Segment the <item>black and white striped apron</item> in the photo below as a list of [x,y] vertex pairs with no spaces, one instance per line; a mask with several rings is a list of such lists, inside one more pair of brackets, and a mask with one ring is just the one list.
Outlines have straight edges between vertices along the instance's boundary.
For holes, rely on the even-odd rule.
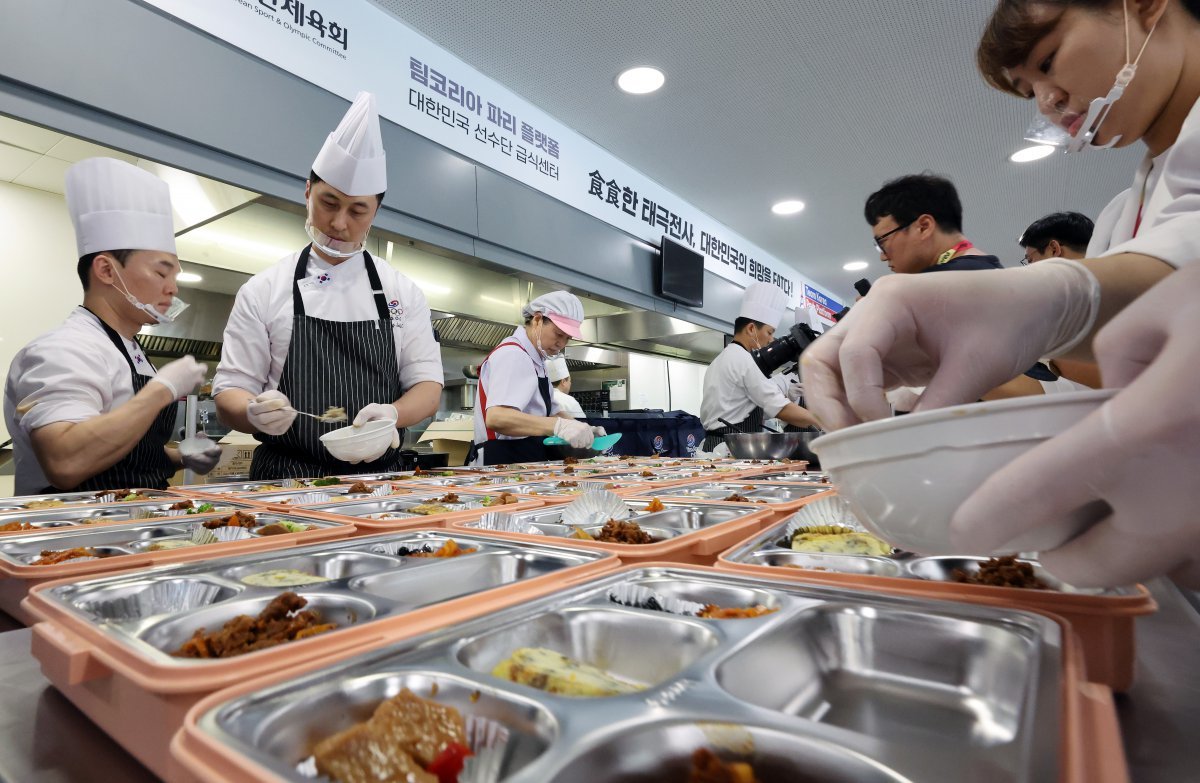
[[[176,400],[171,400],[156,417],[146,433],[130,452],[115,464],[70,489],[81,491],[97,491],[111,489],[135,488],[166,489],[169,479],[177,470],[164,449],[171,437],[177,415]],[[138,372],[120,335],[96,315],[105,333],[129,366],[134,394],[139,393],[150,381],[150,377]],[[62,490],[48,486],[42,494],[51,494]]]
[[[311,245],[302,250],[295,271],[293,285],[293,330],[278,389],[296,410],[319,414],[332,406],[344,407],[351,421],[366,404],[394,402],[402,393],[390,312],[372,257],[364,251],[364,261],[379,320],[343,322],[308,317],[298,283],[306,277]],[[402,461],[399,449],[390,449],[374,462],[353,464],[334,459],[319,440],[319,436],[345,424],[324,423],[307,416],[297,416],[291,427],[282,435],[255,434],[261,445],[255,449],[250,472],[251,480],[315,477],[330,475],[393,471],[399,469]]]

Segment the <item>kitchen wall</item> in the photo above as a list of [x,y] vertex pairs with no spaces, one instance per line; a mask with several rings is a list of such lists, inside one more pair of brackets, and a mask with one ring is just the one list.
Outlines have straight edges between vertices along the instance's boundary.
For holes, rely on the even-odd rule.
[[[74,235],[63,196],[0,181],[0,235],[10,239],[4,260],[0,264],[0,320],[0,364],[5,378],[14,355],[33,338],[61,323],[74,306],[82,302],[82,290],[76,274],[76,251]],[[0,419],[0,443],[10,438],[4,423]]]

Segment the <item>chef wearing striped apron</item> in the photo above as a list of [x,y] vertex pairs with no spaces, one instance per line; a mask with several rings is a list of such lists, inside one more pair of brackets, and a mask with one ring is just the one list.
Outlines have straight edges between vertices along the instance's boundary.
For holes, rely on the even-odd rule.
[[[249,280],[239,292],[225,332],[222,355],[213,386],[221,420],[236,429],[254,433],[261,445],[254,450],[251,479],[273,479],[398,470],[403,429],[436,413],[443,383],[442,365],[424,294],[411,280],[364,250],[364,243],[386,189],[386,164],[374,95],[362,91],[317,155],[305,191],[308,214],[305,228],[312,243]],[[331,407],[343,407],[355,427],[377,419],[392,421],[397,429],[391,441],[361,463],[351,464],[336,459],[326,451],[319,437],[346,423],[321,421],[297,412],[321,414]]]
[[176,449],[166,449],[177,415],[176,401],[202,383],[207,368],[189,355],[155,370],[136,339],[144,325],[170,322],[186,305],[175,297],[178,271],[169,188],[162,180],[129,163],[109,158],[90,158],[75,164],[67,171],[65,195],[76,234],[79,276],[84,288],[83,303],[59,326],[37,337],[15,355],[5,384],[4,415],[14,445],[16,494],[39,494],[70,490],[163,489],[180,464],[202,474],[212,470],[220,456],[220,448],[214,442],[181,458]]

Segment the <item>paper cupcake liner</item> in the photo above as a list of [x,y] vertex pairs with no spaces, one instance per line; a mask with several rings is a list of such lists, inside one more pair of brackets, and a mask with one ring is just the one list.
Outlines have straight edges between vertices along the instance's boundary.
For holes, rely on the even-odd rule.
[[[458,783],[497,783],[500,778],[503,763],[510,736],[508,729],[497,721],[469,714],[464,719],[467,743],[474,754],[464,760],[464,766],[458,777]],[[295,770],[298,775],[318,783],[335,783],[329,777],[318,775],[315,758],[310,756],[297,764]]]
[[168,517],[180,517],[188,515],[188,510],[184,509],[169,509],[162,512]]
[[170,514],[170,512],[156,512],[150,509],[143,508],[139,508],[131,511],[128,516],[128,521],[137,521],[165,516]]
[[632,584],[619,584],[609,589],[607,596],[611,602],[630,607],[651,610],[663,611],[673,614],[689,616],[696,616],[705,608],[705,604],[665,596],[642,585]]
[[222,527],[214,529],[205,528],[202,524],[198,524],[193,527],[191,534],[191,543],[199,545],[236,541],[252,538],[253,534],[247,529],[240,527]]
[[865,528],[854,515],[845,499],[838,496],[820,498],[807,504],[790,517],[785,528],[785,536],[791,537],[798,529],[828,526],[838,526],[852,529],[858,532],[867,532]]
[[112,503],[116,501],[116,497],[115,493],[107,493],[97,497],[95,500],[96,503],[103,504]]
[[290,505],[308,505],[332,502],[333,496],[325,492],[310,492],[296,496],[290,500]]
[[374,497],[379,497],[393,494],[394,489],[391,483],[379,485],[372,489],[370,495]]
[[493,531],[537,535],[544,535],[543,531],[508,512],[498,511],[486,512],[478,521],[471,524],[473,528]]
[[275,482],[277,485],[287,489],[299,488],[302,486],[300,482],[293,478],[290,478]]
[[625,519],[633,514],[623,499],[611,491],[600,489],[589,489],[578,498],[565,506],[561,515],[563,524],[582,527],[602,525],[610,519]]
[[189,611],[211,604],[221,591],[219,586],[199,581],[156,582],[136,594],[115,599],[90,602],[77,605],[79,609],[102,621],[115,621],[139,619],[159,614]]

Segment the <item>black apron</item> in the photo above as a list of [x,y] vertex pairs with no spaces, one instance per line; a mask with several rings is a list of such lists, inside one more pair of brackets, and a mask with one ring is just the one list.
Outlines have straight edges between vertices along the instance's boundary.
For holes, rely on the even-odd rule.
[[[762,433],[765,419],[763,408],[755,406],[741,422],[711,430],[707,430],[702,447],[703,451],[710,452],[723,442],[726,435],[734,433]],[[733,342],[744,350],[748,350],[739,343]]]
[[[492,465],[525,462],[538,462],[556,458],[561,454],[560,450],[545,446],[542,436],[531,436],[520,438],[498,439],[491,430],[487,430],[490,438],[483,444],[471,443],[466,460],[467,465],[472,465],[482,449],[484,465]],[[551,415],[552,407],[551,389],[548,377],[542,376],[537,378],[540,397],[545,405],[547,417]],[[481,380],[479,388],[479,398],[478,403],[483,409],[486,417],[486,391]],[[491,353],[506,345],[516,346],[524,352],[524,348],[518,343],[504,341],[499,344]]]
[[[393,402],[402,394],[391,318],[382,286],[371,256],[364,251],[364,261],[379,319],[344,323],[306,316],[299,284],[307,275],[307,265],[312,245],[302,250],[296,266],[293,284],[293,326],[288,352],[278,387],[297,411],[320,413],[332,406],[344,407],[351,421],[367,404]],[[335,459],[319,440],[319,436],[344,425],[320,422],[308,416],[297,416],[291,427],[282,435],[254,434],[261,444],[255,450],[249,474],[252,480],[316,477],[330,475],[398,471],[402,462],[399,449],[389,449],[376,461],[353,464]]]
[[[79,484],[73,491],[96,491],[124,488],[166,489],[168,480],[177,470],[164,449],[171,437],[177,413],[176,400],[171,400],[156,417],[146,433],[130,452],[113,465]],[[134,394],[139,393],[150,381],[150,377],[138,373],[129,355],[121,336],[101,319],[96,316],[109,339],[129,366]],[[41,494],[51,494],[62,491],[49,486]]]

